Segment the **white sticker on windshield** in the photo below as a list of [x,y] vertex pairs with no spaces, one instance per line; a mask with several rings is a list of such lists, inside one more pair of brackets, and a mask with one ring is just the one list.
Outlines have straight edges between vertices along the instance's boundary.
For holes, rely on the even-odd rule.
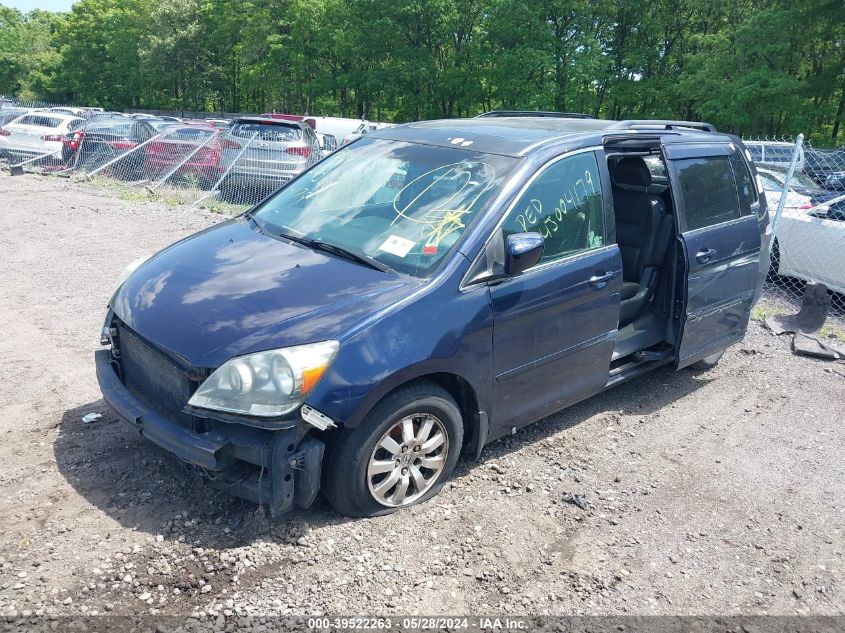
[[381,245],[378,249],[400,257],[405,257],[415,245],[415,242],[395,235],[390,235]]

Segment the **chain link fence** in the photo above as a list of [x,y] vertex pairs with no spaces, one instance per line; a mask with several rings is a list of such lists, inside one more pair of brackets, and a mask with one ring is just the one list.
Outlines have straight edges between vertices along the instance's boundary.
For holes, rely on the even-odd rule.
[[831,149],[817,149],[800,135],[796,138],[746,138],[744,142],[756,166],[772,220],[773,241],[770,256],[770,268],[765,284],[766,293],[786,310],[799,307],[807,282],[824,284],[828,289],[831,300],[831,316],[841,324],[845,324],[845,148]]
[[186,119],[137,113],[129,114],[97,110],[3,100],[0,104],[0,160],[5,159],[13,175],[28,171],[80,179],[123,191],[135,198],[147,197],[175,204],[201,205],[236,212],[254,205],[339,146],[339,139],[330,135],[318,134],[303,121],[240,116],[232,121],[220,119]]

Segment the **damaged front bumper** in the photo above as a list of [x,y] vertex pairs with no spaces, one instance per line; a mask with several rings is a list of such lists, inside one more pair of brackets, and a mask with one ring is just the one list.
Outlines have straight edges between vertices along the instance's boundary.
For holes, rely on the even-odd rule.
[[295,505],[304,508],[311,506],[319,491],[324,442],[308,434],[309,428],[298,420],[291,420],[289,427],[271,431],[249,427],[239,424],[206,420],[206,430],[200,432],[187,428],[162,416],[130,392],[121,381],[116,371],[109,350],[95,351],[97,378],[105,401],[141,435],[176,456],[199,473],[212,485],[264,506],[274,518],[288,511]]

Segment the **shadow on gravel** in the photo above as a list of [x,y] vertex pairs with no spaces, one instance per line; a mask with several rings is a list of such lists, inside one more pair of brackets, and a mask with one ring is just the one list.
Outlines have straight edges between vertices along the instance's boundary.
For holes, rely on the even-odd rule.
[[[502,438],[487,445],[481,455],[481,463],[492,461],[562,431],[572,428],[598,414],[614,414],[648,416],[708,384],[714,378],[709,378],[706,371],[683,370],[677,371],[664,367],[576,404],[535,423],[518,430],[516,434]],[[464,475],[478,464],[464,459],[456,469],[456,474]]]
[[[257,512],[255,505],[220,490],[202,484],[197,477],[184,468],[180,460],[143,438],[117,416],[101,399],[66,411],[63,415],[53,447],[58,469],[75,491],[123,527],[152,535],[163,534],[169,542],[182,535],[188,543],[201,542],[202,546],[223,549],[247,545],[260,538],[296,535],[305,521],[313,527],[344,522],[348,520],[332,512],[321,498],[307,511],[295,511],[275,521]],[[82,417],[93,412],[100,413],[103,417],[91,423],[82,422]]]
[[[204,547],[226,548],[243,546],[270,535],[295,538],[304,521],[316,528],[349,520],[334,513],[320,496],[312,508],[306,511],[296,510],[276,522],[256,512],[256,507],[225,492],[204,485],[181,465],[179,460],[138,435],[115,415],[102,399],[64,412],[54,447],[55,458],[60,472],[82,497],[126,528],[153,535],[164,534],[169,541],[181,535],[188,543],[201,542]],[[548,436],[573,427],[597,414],[649,415],[709,382],[705,374],[687,371],[658,370],[653,373],[589,399],[488,445],[483,452],[481,462],[497,459]],[[477,462],[465,458],[459,464],[455,474],[464,475],[477,466]],[[98,412],[104,417],[90,423],[82,422],[83,415]]]

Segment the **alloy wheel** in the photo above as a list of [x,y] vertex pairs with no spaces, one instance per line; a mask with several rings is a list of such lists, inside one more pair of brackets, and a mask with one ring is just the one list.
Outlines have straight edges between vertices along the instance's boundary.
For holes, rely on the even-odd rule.
[[367,482],[370,493],[377,502],[384,506],[395,507],[410,505],[430,490],[442,473],[446,463],[449,447],[448,437],[444,424],[435,416],[428,413],[407,415],[389,428],[381,437],[372,453],[367,465]]

